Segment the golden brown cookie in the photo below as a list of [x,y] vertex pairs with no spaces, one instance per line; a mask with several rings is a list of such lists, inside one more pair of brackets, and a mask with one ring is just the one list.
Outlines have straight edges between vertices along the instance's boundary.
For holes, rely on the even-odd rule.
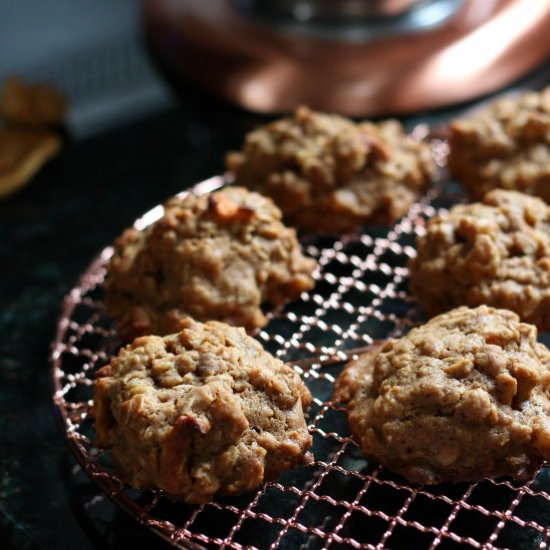
[[108,365],[99,371],[94,394],[95,425],[98,445],[110,449],[114,461],[123,478],[137,487],[161,489],[170,496],[191,503],[206,502],[217,494],[234,495],[253,489],[263,481],[277,477],[281,472],[311,461],[311,455],[307,452],[312,440],[304,420],[303,410],[312,398],[296,372],[268,353],[241,329],[217,322],[199,323],[188,319],[182,323],[183,329],[180,333],[164,337],[150,336],[139,338],[119,352]]
[[550,86],[541,92],[529,92],[517,97],[506,97],[493,102],[486,108],[468,118],[455,120],[451,123],[449,143],[450,149],[448,164],[450,171],[468,190],[474,198],[481,199],[487,191],[496,188],[515,190],[542,197],[545,201],[550,202]]
[[550,208],[540,199],[516,192],[497,189],[487,194],[482,203],[453,206],[449,213],[432,219],[428,222],[425,235],[417,239],[417,257],[410,261],[411,290],[418,298],[424,310],[431,315],[462,305],[476,306],[486,304],[515,311],[523,321],[535,324],[542,330],[550,330]]
[[191,194],[182,199],[176,197],[165,205],[165,217],[143,231],[129,229],[117,240],[114,255],[109,263],[106,284],[106,309],[117,323],[121,337],[126,340],[144,334],[167,334],[179,330],[180,319],[190,316],[198,320],[221,320],[230,324],[252,328],[264,325],[267,321],[260,307],[263,303],[278,305],[295,298],[314,286],[312,273],[316,265],[314,260],[303,256],[294,230],[283,225],[280,212],[270,199],[238,187],[230,187],[218,192],[197,196]]
[[423,189],[430,183],[436,172],[429,146],[406,135],[398,122],[391,120],[376,124],[368,122],[357,124],[344,117],[314,112],[305,107],[299,107],[291,118],[278,120],[254,131],[247,135],[242,152],[230,153],[226,159],[227,168],[235,174],[236,183],[271,197],[283,212],[286,222],[304,231],[316,231],[339,232],[352,230],[364,222],[390,222],[404,215]]
[[550,351],[537,341],[536,327],[521,322],[513,312],[481,306],[476,309],[460,308],[441,315],[397,340],[389,340],[350,363],[337,382],[336,399],[349,402],[348,415],[352,432],[366,455],[413,482],[428,484],[479,480],[483,478],[508,475],[525,480],[550,458]]

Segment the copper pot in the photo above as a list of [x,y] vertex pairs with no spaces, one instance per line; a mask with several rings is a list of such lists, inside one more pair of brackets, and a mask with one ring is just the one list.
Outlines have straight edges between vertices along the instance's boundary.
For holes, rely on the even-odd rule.
[[333,20],[350,18],[398,16],[409,10],[433,0],[313,0],[280,0],[276,1],[270,0],[233,0],[237,5],[246,6],[251,10],[258,12],[270,13],[301,20],[308,19],[328,19]]
[[[226,0],[144,0],[145,29],[152,53],[166,72],[183,85],[193,84],[233,103],[260,113],[283,113],[303,103],[318,109],[360,116],[396,114],[438,107],[463,101],[498,89],[550,58],[550,2],[534,0],[433,0],[426,2],[398,1],[361,2],[357,0],[341,1],[339,17],[326,20],[327,13],[319,11],[302,21],[295,17],[270,17],[260,12],[260,3]],[[376,17],[351,17],[353,6],[366,5],[378,10]],[[319,10],[329,5],[329,0],[308,3]],[[285,1],[278,5],[280,9],[296,6],[296,2]]]

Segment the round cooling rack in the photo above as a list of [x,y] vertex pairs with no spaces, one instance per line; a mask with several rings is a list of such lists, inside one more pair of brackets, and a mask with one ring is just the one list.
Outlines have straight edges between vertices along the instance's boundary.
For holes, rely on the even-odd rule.
[[[94,373],[120,346],[102,303],[105,266],[113,251],[107,247],[81,277],[76,287],[66,296],[52,352],[55,406],[72,453],[103,494],[176,548],[336,549],[473,548],[548,548],[550,533],[550,469],[544,468],[525,485],[506,480],[423,487],[407,484],[403,479],[366,460],[350,435],[344,406],[332,400],[333,384],[345,361],[377,339],[400,335],[423,320],[407,291],[407,261],[414,253],[414,239],[424,231],[425,221],[439,211],[463,199],[462,191],[450,182],[439,182],[393,227],[367,226],[363,232],[335,238],[326,236],[308,237],[301,241],[305,251],[319,262],[315,289],[293,303],[269,313],[269,324],[254,335],[265,348],[298,371],[314,396],[307,418],[313,441],[314,462],[307,467],[297,468],[241,497],[221,498],[197,507],[170,501],[159,492],[134,489],[115,476],[108,454],[94,446],[92,395]],[[192,190],[200,194],[228,183],[227,178],[217,177],[199,184]],[[134,224],[140,230],[161,216],[163,209],[158,205]]]

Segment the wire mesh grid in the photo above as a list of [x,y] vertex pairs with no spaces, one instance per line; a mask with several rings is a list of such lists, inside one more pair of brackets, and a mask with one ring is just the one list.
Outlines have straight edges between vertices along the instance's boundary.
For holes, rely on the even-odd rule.
[[[407,261],[414,253],[414,238],[424,230],[425,220],[463,198],[458,187],[439,181],[394,227],[368,226],[360,233],[337,237],[310,237],[301,241],[307,253],[318,260],[316,288],[288,306],[269,313],[270,323],[255,335],[267,350],[294,367],[301,375],[314,397],[307,418],[313,441],[314,463],[286,473],[273,482],[265,483],[255,491],[238,497],[218,498],[210,503],[195,507],[170,501],[157,492],[133,489],[115,476],[108,454],[94,447],[92,396],[94,370],[105,364],[120,345],[102,306],[102,285],[111,248],[105,249],[85,273],[65,301],[52,354],[55,389],[54,401],[70,447],[84,470],[94,479],[105,495],[174,546],[181,548],[301,548],[305,549],[382,548],[547,548],[550,531],[550,469],[544,468],[525,485],[508,480],[486,480],[480,483],[417,487],[365,459],[350,435],[344,406],[332,400],[333,382],[347,360],[376,340],[402,334],[424,320],[407,290]],[[193,188],[199,193],[217,188],[228,181],[219,176]],[[156,207],[135,223],[141,229],[162,215],[162,207]]]

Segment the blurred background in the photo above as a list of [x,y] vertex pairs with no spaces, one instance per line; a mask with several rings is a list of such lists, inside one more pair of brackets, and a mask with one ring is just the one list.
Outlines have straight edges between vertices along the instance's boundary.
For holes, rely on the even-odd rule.
[[55,84],[66,93],[71,103],[67,123],[71,135],[77,138],[92,134],[140,116],[145,117],[153,111],[165,107],[172,100],[166,86],[152,68],[140,39],[140,3],[134,0],[53,0],[46,2],[27,0],[10,1],[5,0],[0,3],[2,14],[0,21],[0,82],[9,76],[18,75],[33,81],[40,80]]
[[[401,115],[408,128],[420,122],[439,125],[458,112],[507,89],[540,87],[549,82],[548,42],[550,2],[545,0],[341,1],[311,1],[135,0],[0,0],[0,84],[11,75],[52,84],[66,94],[68,106],[60,153],[16,193],[0,199],[0,548],[30,549],[164,548],[168,547],[112,505],[74,463],[53,412],[49,353],[62,301],[93,258],[143,212],[194,183],[223,171],[223,153],[240,147],[245,132],[268,119],[269,113],[284,111],[302,101],[333,110]],[[458,90],[457,80],[479,81],[480,89],[464,95],[448,94],[447,102],[426,96],[426,75],[454,75],[455,81],[440,80],[440,90]],[[471,51],[470,59],[447,47],[454,32]],[[387,59],[364,47],[371,40],[378,40],[378,49],[389,43]],[[423,32],[438,35],[437,41],[409,48]],[[480,55],[478,26],[489,30],[482,40],[493,55]],[[404,52],[420,51],[416,72]],[[364,56],[383,65],[364,71]],[[483,70],[490,65],[500,67],[490,79]],[[500,14],[503,27],[490,22],[492,14]],[[346,79],[337,79],[334,72],[345,66]],[[399,99],[414,97],[419,101],[400,105]],[[144,30],[144,12],[147,16],[148,42]],[[468,70],[478,62],[478,73]],[[445,50],[451,57],[436,56]]]

